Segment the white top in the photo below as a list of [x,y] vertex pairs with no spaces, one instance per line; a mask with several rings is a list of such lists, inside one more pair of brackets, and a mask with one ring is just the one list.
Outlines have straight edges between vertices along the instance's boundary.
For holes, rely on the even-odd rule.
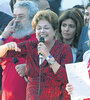
[[74,64],[76,62],[76,60],[77,48],[74,48],[73,45],[71,49],[72,49],[73,61]]

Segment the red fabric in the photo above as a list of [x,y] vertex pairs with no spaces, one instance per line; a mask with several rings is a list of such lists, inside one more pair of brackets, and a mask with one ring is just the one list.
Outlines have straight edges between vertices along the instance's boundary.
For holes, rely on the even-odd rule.
[[2,100],[2,92],[0,90],[0,100]]
[[[2,100],[25,100],[26,96],[26,86],[27,84],[23,77],[20,77],[16,71],[15,68],[16,65],[19,64],[25,63],[25,59],[23,58],[18,58],[19,62],[16,64],[14,64],[11,57],[9,58],[4,58],[1,64],[3,69],[2,85],[2,91],[3,89],[2,94]],[[13,37],[9,37],[5,42],[5,43],[13,41],[17,43],[19,43],[23,41],[36,40],[35,36],[36,38],[35,34],[30,35],[32,36],[27,36],[21,39],[14,39]]]
[[90,58],[89,60],[87,69],[88,67],[89,69],[88,71],[89,75],[89,79],[90,77]]
[[[89,60],[88,67],[86,68],[90,68],[90,58]],[[88,70],[89,76],[90,79],[90,70]],[[86,99],[83,100],[90,100],[90,98]]]
[[21,57],[26,57],[27,67],[26,74],[27,72],[29,83],[28,81],[27,88],[27,97],[26,95],[27,99],[25,100],[70,100],[70,98],[66,91],[65,86],[66,88],[67,80],[66,71],[64,67],[65,65],[65,64],[73,62],[73,60],[70,46],[60,43],[56,41],[54,46],[53,47],[50,52],[51,52],[51,53],[54,57],[57,62],[62,65],[59,70],[58,70],[56,74],[54,74],[54,73],[50,67],[47,61],[45,60],[42,65],[41,68],[41,80],[40,84],[41,88],[40,86],[41,91],[39,96],[39,98],[37,94],[38,92],[39,76],[39,57],[37,51],[37,45],[38,43],[34,41],[27,41],[29,42],[24,42],[17,45],[21,48],[21,53],[17,52],[19,53],[13,51],[9,51],[7,56],[13,56],[13,55]]

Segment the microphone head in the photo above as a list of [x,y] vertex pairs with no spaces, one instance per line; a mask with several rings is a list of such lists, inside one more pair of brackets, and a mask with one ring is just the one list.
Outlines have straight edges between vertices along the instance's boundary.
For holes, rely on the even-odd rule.
[[16,64],[19,62],[18,58],[14,57],[13,58],[13,63]]
[[40,37],[39,40],[39,42],[44,42],[44,38],[42,37]]

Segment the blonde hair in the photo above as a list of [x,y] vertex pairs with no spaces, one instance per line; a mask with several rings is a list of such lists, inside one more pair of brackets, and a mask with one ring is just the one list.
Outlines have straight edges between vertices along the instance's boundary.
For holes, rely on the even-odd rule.
[[57,30],[58,28],[58,15],[52,11],[48,9],[49,10],[42,10],[38,12],[37,12],[32,21],[32,25],[34,30],[36,30],[36,27],[39,21],[44,19],[45,20],[46,20],[50,23],[54,30]]

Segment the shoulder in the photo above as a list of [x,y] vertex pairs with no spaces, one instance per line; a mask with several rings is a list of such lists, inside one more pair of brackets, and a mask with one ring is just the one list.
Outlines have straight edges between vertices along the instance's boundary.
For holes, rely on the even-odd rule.
[[88,26],[84,26],[82,30],[82,32],[79,39],[79,43],[84,43],[88,38],[88,33],[87,35],[88,31]]
[[56,40],[55,43],[56,41],[56,45],[59,45],[61,47],[67,47],[71,48],[70,45],[68,45],[64,43],[60,42]]
[[60,50],[65,51],[63,50],[68,51],[66,50],[70,51],[69,50],[71,51],[71,46],[64,43],[63,43],[56,41],[55,40],[56,44],[55,42],[56,48],[57,46]]
[[82,34],[86,34],[87,31],[88,33],[88,26],[84,26],[82,30]]

